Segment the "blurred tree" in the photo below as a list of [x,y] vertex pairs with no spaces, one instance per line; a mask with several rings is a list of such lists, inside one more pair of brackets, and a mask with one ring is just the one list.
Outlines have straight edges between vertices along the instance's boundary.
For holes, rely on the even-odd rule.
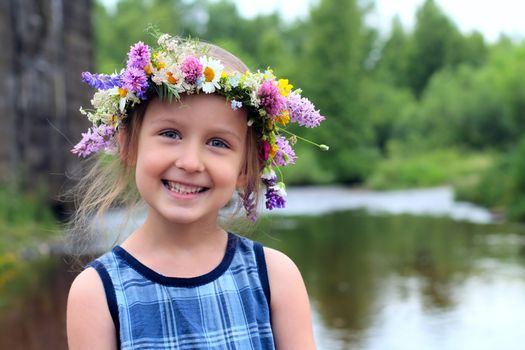
[[338,179],[344,182],[361,181],[370,169],[370,150],[366,149],[373,137],[366,128],[367,123],[360,105],[360,86],[363,73],[363,65],[368,55],[364,48],[372,45],[366,45],[365,40],[370,37],[364,28],[363,20],[365,13],[364,7],[360,7],[357,0],[322,0],[317,7],[312,10],[310,24],[307,33],[305,53],[303,61],[298,64],[298,75],[303,82],[305,92],[327,118],[322,128],[314,132],[317,137],[331,145],[330,155],[320,158],[325,167],[334,170]]
[[380,57],[377,66],[375,67],[377,79],[389,84],[396,86],[407,86],[407,77],[409,73],[408,68],[408,52],[409,38],[403,27],[399,18],[397,16],[393,19],[389,37],[382,48]]
[[439,70],[448,64],[458,64],[461,60],[460,56],[461,37],[459,32],[456,27],[434,2],[433,0],[426,0],[424,4],[417,10],[415,27],[411,43],[410,52],[408,56],[407,65],[410,73],[406,75],[408,84],[418,98],[422,93],[432,75]]
[[476,31],[464,38],[462,47],[464,55],[463,62],[469,63],[474,66],[478,67],[482,65],[486,62],[488,55],[489,51],[486,44],[484,39],[481,33]]
[[362,82],[361,103],[367,107],[367,127],[370,128],[373,136],[373,146],[381,152],[382,156],[388,157],[388,147],[389,143],[396,135],[396,126],[405,109],[412,104],[414,99],[409,89],[404,88],[400,88],[385,81],[374,79],[366,79]]
[[175,33],[183,35],[195,33],[201,25],[196,12],[199,8],[195,4],[191,5],[181,0],[120,0],[116,3],[116,7],[113,12],[105,6],[99,0],[95,1],[95,36],[97,48],[96,55],[97,72],[111,73],[122,66],[126,58],[126,54],[129,50],[129,45],[140,40],[151,44],[153,37],[146,30],[150,24],[155,25],[161,32]]

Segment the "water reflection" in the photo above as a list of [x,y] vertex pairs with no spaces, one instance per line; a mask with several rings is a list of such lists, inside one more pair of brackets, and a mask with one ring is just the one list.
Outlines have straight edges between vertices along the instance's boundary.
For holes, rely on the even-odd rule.
[[[446,350],[521,349],[525,341],[521,327],[525,322],[525,234],[522,226],[497,224],[481,225],[433,217],[370,215],[362,211],[347,211],[308,217],[276,216],[263,218],[252,238],[290,254],[302,271],[308,287],[314,312],[314,326],[319,349],[407,350],[414,349]],[[68,289],[74,275],[61,257],[37,260],[30,264],[17,262],[11,258],[0,261],[0,280],[9,281],[0,286],[0,349],[66,349],[65,326],[65,308]]]
[[525,335],[520,329],[525,319],[525,301],[524,236],[522,227],[507,225],[478,225],[441,218],[406,216],[370,216],[362,211],[331,213],[322,217],[280,218],[266,221],[257,237],[269,245],[287,252],[297,263],[303,272],[320,325],[315,328],[320,349],[521,349],[525,340]]
[[16,271],[16,276],[11,276],[6,284],[0,288],[0,349],[21,350],[67,349],[65,322],[65,308],[68,290],[74,276],[62,258],[56,257],[42,257],[29,262],[22,260],[13,261],[8,267],[4,266],[0,274],[4,276],[9,275],[11,271]]

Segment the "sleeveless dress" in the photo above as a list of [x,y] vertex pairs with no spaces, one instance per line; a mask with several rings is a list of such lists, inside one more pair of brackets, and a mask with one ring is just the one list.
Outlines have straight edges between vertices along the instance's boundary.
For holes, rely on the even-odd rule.
[[122,247],[118,246],[87,265],[95,268],[102,280],[111,316],[117,331],[117,339],[119,349],[275,349],[270,320],[270,292],[264,252],[261,244],[229,232],[226,251],[222,261],[214,270],[201,276],[189,278],[166,277],[150,269],[137,260]]

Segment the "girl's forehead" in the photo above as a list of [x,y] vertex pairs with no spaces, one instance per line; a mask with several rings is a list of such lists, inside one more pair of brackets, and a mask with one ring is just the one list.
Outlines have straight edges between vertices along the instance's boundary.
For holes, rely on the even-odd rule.
[[182,96],[180,101],[169,101],[157,99],[151,101],[147,108],[145,118],[148,125],[164,122],[175,122],[183,124],[210,126],[221,126],[226,129],[237,129],[243,131],[247,129],[247,112],[243,109],[233,110],[228,102],[224,97],[213,94],[194,94],[190,95]]
[[235,110],[231,108],[231,104],[222,96],[214,94],[200,94],[182,95],[180,101],[174,100],[170,101],[166,100],[155,99],[151,101],[145,113],[152,111],[158,112],[149,114],[159,114],[182,115],[214,112],[214,114],[219,114],[225,116],[233,116],[244,115],[246,118],[246,113],[244,109]]

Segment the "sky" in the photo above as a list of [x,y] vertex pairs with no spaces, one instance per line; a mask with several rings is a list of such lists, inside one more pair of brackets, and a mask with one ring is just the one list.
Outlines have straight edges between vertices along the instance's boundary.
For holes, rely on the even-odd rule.
[[[520,40],[525,38],[525,1],[517,0],[435,0],[438,5],[459,28],[462,32],[468,33],[478,29],[488,41],[495,42],[503,32],[514,39]],[[259,13],[267,13],[277,9],[285,19],[292,19],[296,17],[303,17],[307,15],[309,6],[317,4],[318,0],[256,0],[237,0],[236,3],[241,14],[248,17],[252,17]],[[425,0],[375,0],[375,10],[368,22],[386,32],[390,26],[393,16],[398,15],[406,28],[412,28],[417,9]]]

